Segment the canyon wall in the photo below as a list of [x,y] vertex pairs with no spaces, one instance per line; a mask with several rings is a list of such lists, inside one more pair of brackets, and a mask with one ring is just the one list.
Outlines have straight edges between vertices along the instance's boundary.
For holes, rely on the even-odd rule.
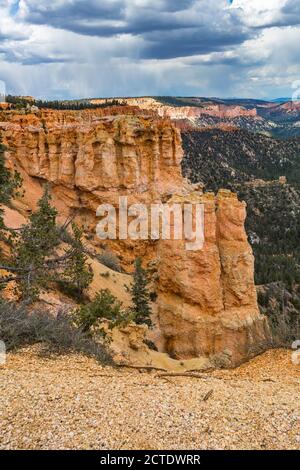
[[[21,115],[16,113],[3,113],[0,125],[4,143],[8,146],[7,158],[10,165],[17,168],[23,178],[26,190],[23,198],[18,203],[18,209],[24,208],[24,214],[34,208],[36,201],[42,194],[42,186],[46,181],[51,183],[53,200],[59,211],[61,222],[75,213],[96,248],[103,245],[96,235],[95,229],[97,224],[96,211],[100,204],[111,203],[118,209],[119,196],[127,196],[129,204],[138,202],[149,203],[175,191],[183,185],[180,164],[183,155],[180,133],[168,119],[160,119],[136,114],[125,107],[82,111],[42,111],[36,114]],[[108,240],[107,244],[119,255],[124,266],[128,267],[136,256],[146,256],[148,260],[154,255],[150,245],[142,242],[136,243],[132,241],[116,242]]]
[[202,116],[210,116],[215,117],[221,119],[233,119],[237,117],[246,117],[259,118],[256,109],[249,110],[240,106],[211,105],[204,108],[196,107],[178,107],[166,106],[159,109],[159,115],[164,117],[168,117],[175,120],[186,119],[196,119]]
[[163,349],[175,358],[210,357],[221,365],[234,366],[262,349],[268,334],[265,319],[258,311],[254,281],[253,257],[244,229],[245,205],[237,200],[235,195],[223,191],[216,196],[196,191],[182,179],[180,164],[183,155],[180,133],[168,119],[127,113],[112,110],[110,115],[97,110],[77,112],[65,111],[41,111],[36,114],[20,115],[13,113],[1,113],[0,131],[4,142],[8,148],[7,154],[8,164],[19,170],[24,180],[25,196],[16,203],[20,211],[26,212],[33,209],[46,181],[51,183],[53,202],[58,208],[62,221],[76,210],[76,215],[84,229],[90,243],[100,250],[101,244],[95,232],[97,222],[96,209],[100,203],[109,203],[117,206],[119,195],[128,195],[129,203],[138,202],[148,204],[161,201],[200,202],[205,206],[205,242],[202,250],[186,251],[184,240],[138,241],[127,240],[111,242],[114,250],[119,254],[124,267],[129,267],[135,257],[142,255],[146,261],[155,260],[158,269],[157,298],[158,321],[163,341]]
[[154,192],[161,193],[170,191],[182,182],[180,167],[182,152],[180,135],[168,120],[132,115],[103,116],[101,111],[61,112],[46,111],[33,115],[22,115],[14,114],[11,119],[0,123],[0,128],[3,132],[5,143],[9,146],[8,157],[30,176],[44,179],[56,185],[61,185],[71,189],[77,189],[95,194],[109,191],[125,191],[133,193]]
[[[238,105],[208,104],[200,106],[173,106],[165,104],[154,98],[146,97],[141,97],[139,98],[120,98],[120,101],[126,103],[126,105],[131,106],[142,110],[155,112],[160,117],[170,118],[174,120],[189,119],[195,119],[200,117],[206,115],[223,119],[233,119],[237,117],[250,117],[260,119],[256,109],[247,109]],[[100,99],[95,99],[90,101],[93,104],[103,104],[108,100]]]

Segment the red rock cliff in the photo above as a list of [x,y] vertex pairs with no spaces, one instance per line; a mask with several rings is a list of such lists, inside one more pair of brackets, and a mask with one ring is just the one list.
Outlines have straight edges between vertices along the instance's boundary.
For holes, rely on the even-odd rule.
[[266,319],[259,312],[254,281],[254,258],[244,228],[244,224],[246,213],[245,204],[238,201],[237,196],[229,191],[221,190],[216,197],[212,194],[191,193],[187,196],[174,196],[170,202],[196,202],[204,205],[205,211],[204,219],[205,239],[203,249],[196,251],[186,251],[184,241],[172,241],[160,240],[158,248],[159,265],[158,278],[158,308],[160,327],[163,333],[165,349],[174,357],[187,359],[193,357],[206,356],[224,366],[233,366],[256,354],[265,347],[265,341],[268,334]]
[[44,179],[58,185],[95,193],[110,190],[126,190],[137,193],[145,191],[168,192],[181,183],[180,163],[182,156],[182,152],[180,135],[168,120],[130,115],[106,116],[98,115],[97,111],[89,112],[54,112],[49,111],[34,115],[12,115],[11,119],[0,123],[0,127],[4,132],[4,139],[9,147],[9,157],[30,176]]
[[168,119],[132,115],[103,116],[103,112],[94,111],[64,112],[44,111],[34,115],[2,114],[0,128],[4,142],[9,148],[7,155],[9,164],[17,167],[22,174],[26,191],[21,207],[33,208],[42,191],[41,182],[51,181],[54,201],[63,219],[76,208],[81,222],[96,247],[99,242],[95,234],[97,206],[105,201],[116,205],[119,195],[129,195],[129,202],[143,202],[148,204],[177,194],[180,201],[202,201],[205,207],[205,243],[202,250],[186,252],[183,241],[137,242],[127,241],[114,243],[114,248],[127,260],[141,254],[147,259],[158,257],[158,315],[165,350],[178,358],[187,358],[201,356],[211,357],[225,365],[236,365],[261,349],[267,335],[265,320],[258,312],[253,276],[253,256],[244,231],[245,207],[232,193],[221,192],[216,198],[212,195],[190,194],[181,174],[180,165],[182,154],[180,133]]

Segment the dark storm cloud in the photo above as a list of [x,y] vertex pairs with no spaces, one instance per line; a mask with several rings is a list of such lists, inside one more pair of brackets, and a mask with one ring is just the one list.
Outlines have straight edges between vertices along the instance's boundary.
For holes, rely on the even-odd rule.
[[40,2],[36,0],[28,0],[23,2],[26,7],[21,14],[21,17],[31,23],[48,25],[88,36],[113,37],[124,34],[129,34],[138,38],[144,42],[139,48],[139,57],[147,59],[152,58],[162,59],[203,54],[221,50],[229,46],[239,45],[249,38],[254,37],[255,33],[241,22],[239,14],[233,10],[223,10],[227,2],[219,0],[213,0],[209,2],[202,0],[154,0],[150,1],[128,0],[95,0],[85,1],[81,0],[65,1],[61,0]]
[[[143,32],[176,28],[186,26],[186,22],[175,17],[175,14],[181,11],[189,9],[197,0],[158,0],[140,5],[133,6],[131,0],[90,0],[52,1],[46,0],[42,2],[34,0],[28,0],[24,2],[26,9],[23,16],[29,23],[50,25],[54,27],[65,29],[85,35],[106,36],[113,36],[117,34],[143,34]],[[194,23],[200,20],[195,18]]]
[[184,57],[196,55],[207,54],[212,52],[225,50],[227,46],[239,45],[249,38],[249,33],[245,30],[217,31],[207,28],[189,28],[186,29],[161,32],[159,39],[154,33],[146,34],[143,36],[147,40],[147,44],[144,49],[143,54],[145,58],[150,58],[167,59],[177,57]]
[[[201,38],[206,30],[210,31],[210,23],[214,24],[219,36],[222,31],[226,40],[230,35],[226,35],[226,28],[236,28],[240,18],[241,8],[224,11],[224,7],[229,4],[224,0],[140,0],[23,0],[21,9],[18,1],[13,3],[15,11],[18,3],[22,18],[33,24],[47,25],[85,35],[92,36],[106,37],[124,34],[139,35],[143,37],[149,32],[171,31],[175,29],[193,28],[197,27]],[[287,0],[285,5],[278,9],[278,16],[268,19],[258,27],[293,25],[300,23],[300,0]],[[251,36],[251,27],[248,27],[248,35]],[[244,40],[245,30],[239,39]],[[234,45],[239,36],[235,36],[233,43]],[[251,22],[251,18],[246,19]]]
[[[95,0],[84,1],[80,0],[66,1],[52,1],[47,0],[43,2],[39,2],[34,0],[29,0],[25,2],[27,10],[25,16],[29,23],[38,24],[45,24],[64,29],[68,29],[75,32],[80,32],[83,34],[97,34],[97,29],[93,26],[92,22],[96,20],[121,20],[124,15],[123,9],[124,3],[122,0],[103,0],[99,1]],[[100,29],[98,26],[98,33],[100,33]]]
[[300,4],[299,0],[291,0],[287,2],[287,3],[282,9],[282,13],[283,17],[282,22],[286,24],[291,25],[300,24]]
[[[145,19],[141,14],[149,15],[155,17],[158,23],[160,22],[159,13],[168,13],[170,14],[188,9],[199,0],[156,0],[147,3],[132,5],[131,0],[56,0],[45,0],[42,2],[35,0],[25,0],[23,3],[26,8],[25,18],[31,23],[46,24],[61,28],[67,29],[84,34],[95,34],[100,35],[108,33],[105,27],[98,26],[94,26],[93,22],[97,20],[104,20],[124,21],[124,26],[117,26],[111,30],[112,35],[116,32],[136,32],[136,27],[134,17],[137,16],[140,22],[145,23]],[[127,11],[134,5],[129,15]],[[133,22],[132,21],[131,14],[133,17]]]

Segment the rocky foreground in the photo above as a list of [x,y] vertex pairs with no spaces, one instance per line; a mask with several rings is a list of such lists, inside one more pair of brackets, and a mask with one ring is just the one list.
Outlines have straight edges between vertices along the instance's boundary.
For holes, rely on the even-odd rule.
[[41,349],[33,347],[8,355],[6,366],[0,366],[0,449],[141,449],[145,450],[178,449],[300,449],[300,367],[292,364],[290,350],[271,350],[235,370],[217,371],[201,374],[201,378],[189,377],[159,377],[160,371],[141,373],[136,370],[114,369],[110,367],[102,367],[92,359],[76,355],[61,356],[45,355]]

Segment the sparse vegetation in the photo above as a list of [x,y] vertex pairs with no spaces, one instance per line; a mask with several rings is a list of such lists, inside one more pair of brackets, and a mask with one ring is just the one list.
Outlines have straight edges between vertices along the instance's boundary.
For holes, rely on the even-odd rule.
[[107,289],[102,289],[97,295],[94,300],[76,309],[74,313],[74,317],[76,324],[86,332],[90,331],[92,327],[98,327],[98,331],[105,334],[105,330],[100,326],[106,319],[109,323],[109,327],[112,328],[121,324],[129,320],[129,317],[123,309],[122,305],[112,293]]
[[30,345],[41,343],[49,348],[58,352],[72,351],[95,357],[103,363],[111,363],[111,360],[104,346],[100,343],[95,341],[80,328],[73,323],[72,318],[69,314],[61,312],[56,317],[52,314],[42,310],[29,311],[27,306],[23,304],[17,304],[0,301],[0,338],[5,344],[8,351],[18,349]]
[[187,132],[183,134],[183,143],[185,154],[182,164],[183,174],[194,183],[203,182],[207,190],[217,191],[221,187],[235,190],[237,184],[257,179],[274,180],[285,174],[289,182],[299,187],[300,181],[300,156],[299,152],[300,138],[296,138],[284,141],[242,130],[236,130],[226,131],[218,129],[211,129],[198,132]]
[[299,313],[300,309],[300,304],[299,300],[300,292],[300,287],[295,287],[295,291],[286,289],[285,284],[281,282],[277,283],[272,283],[259,288],[258,299],[262,312],[269,317],[269,323],[272,334],[272,345],[275,347],[291,347],[292,343],[300,338],[300,317]]
[[109,278],[110,276],[110,272],[108,271],[105,272],[100,274],[101,276],[101,277],[105,278]]
[[104,265],[112,270],[117,272],[121,272],[122,270],[120,265],[119,258],[112,252],[108,249],[106,248],[98,257],[99,261]]
[[38,209],[29,218],[29,222],[20,229],[12,234],[13,248],[11,255],[0,264],[9,274],[0,278],[0,285],[4,286],[12,282],[16,284],[18,293],[22,301],[32,302],[38,299],[40,293],[47,290],[57,283],[64,291],[78,300],[82,297],[84,291],[92,280],[93,275],[88,265],[82,241],[82,231],[73,223],[73,235],[70,235],[69,246],[62,255],[59,250],[61,243],[61,232],[56,224],[57,210],[50,205],[51,199],[48,188],[46,188],[44,194],[38,203]]

